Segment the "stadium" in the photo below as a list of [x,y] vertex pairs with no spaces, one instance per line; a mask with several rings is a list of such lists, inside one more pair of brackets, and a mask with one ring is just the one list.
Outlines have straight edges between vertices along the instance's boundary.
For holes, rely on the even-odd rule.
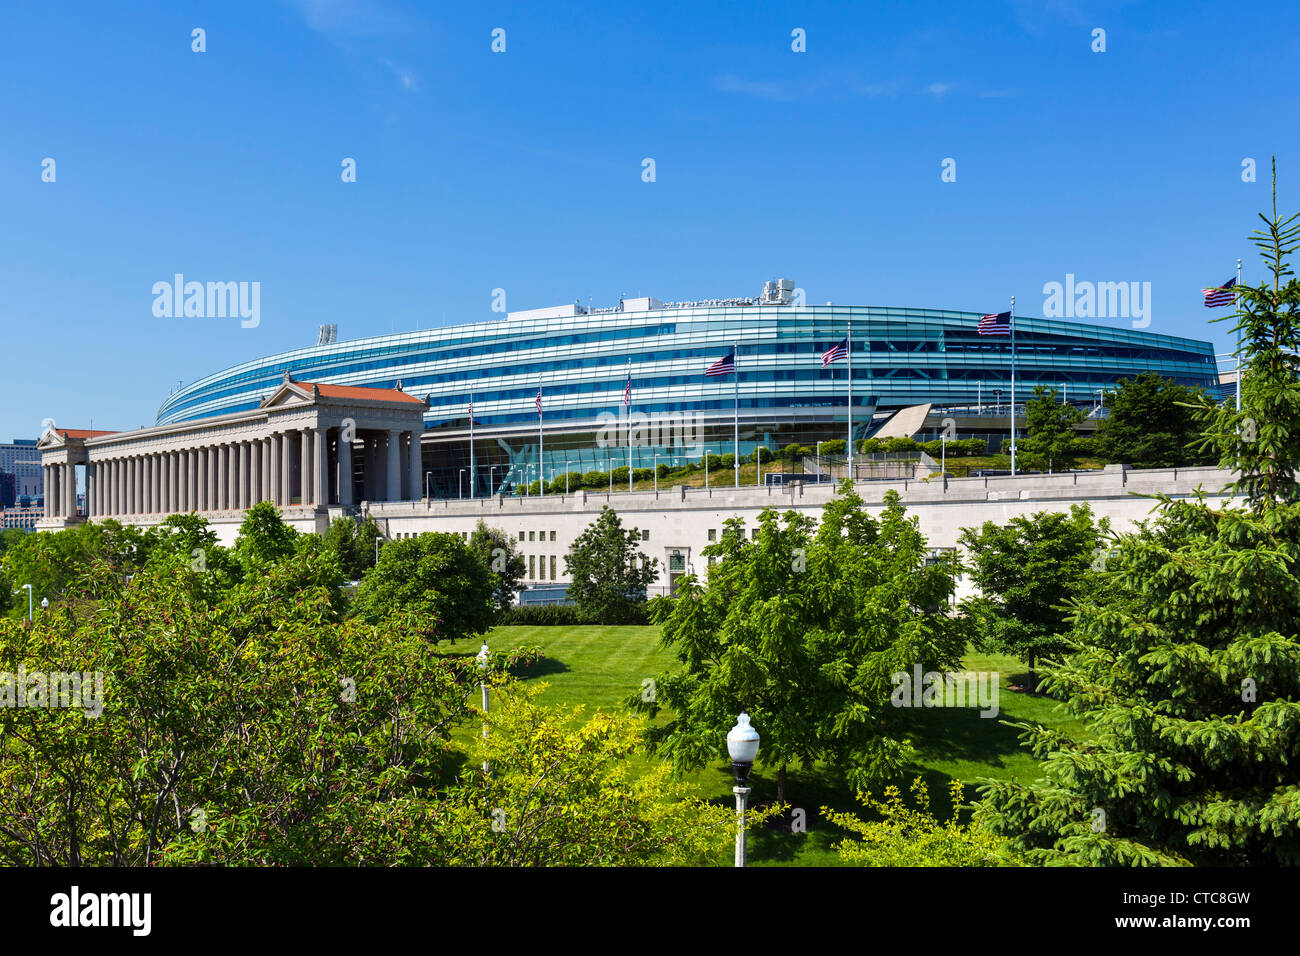
[[[791,280],[775,280],[755,298],[666,302],[647,297],[622,299],[614,308],[585,308],[578,304],[513,312],[500,319],[338,342],[326,333],[318,345],[260,358],[211,374],[173,392],[158,410],[157,425],[194,421],[253,409],[279,386],[284,376],[322,384],[398,388],[427,401],[421,452],[427,492],[430,497],[484,496],[573,471],[606,471],[632,462],[636,468],[732,453],[737,422],[740,452],[846,438],[850,410],[849,361],[823,367],[822,354],[851,335],[852,419],[855,440],[871,436],[898,410],[924,406],[961,411],[963,423],[983,418],[987,431],[1007,433],[1012,365],[1010,337],[978,334],[982,313],[914,308],[806,304]],[[1021,405],[1037,384],[1063,390],[1065,400],[1093,409],[1101,392],[1120,379],[1151,371],[1187,385],[1213,390],[1219,382],[1210,342],[1072,321],[1016,316],[1016,402]],[[706,376],[704,371],[735,347],[736,375]]]

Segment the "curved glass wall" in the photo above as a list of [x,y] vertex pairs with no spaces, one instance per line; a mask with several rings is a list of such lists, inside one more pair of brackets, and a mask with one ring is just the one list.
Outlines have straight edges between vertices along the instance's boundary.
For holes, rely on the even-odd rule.
[[[870,428],[870,412],[930,402],[938,406],[972,406],[1010,400],[1010,339],[977,334],[980,313],[885,307],[755,306],[665,308],[638,312],[604,312],[556,318],[519,317],[309,347],[251,361],[197,380],[170,395],[158,411],[158,425],[252,409],[279,384],[284,371],[303,381],[402,388],[431,402],[425,420],[427,477],[431,494],[480,494],[545,474],[549,478],[569,470],[604,470],[622,446],[621,466],[627,465],[627,425],[613,437],[609,421],[625,416],[623,397],[630,362],[634,467],[648,467],[668,456],[733,451],[733,409],[738,403],[743,455],[762,443],[770,447],[846,436],[847,363],[821,368],[821,354],[852,331],[854,421],[858,438]],[[1212,345],[1207,342],[1129,329],[1030,317],[1016,317],[1017,398],[1022,402],[1037,384],[1065,390],[1068,400],[1086,404],[1119,379],[1152,370],[1187,385],[1210,388],[1218,381]],[[739,377],[706,378],[703,371],[735,344]],[[542,385],[546,456],[539,469],[536,398]],[[472,393],[476,443],[471,463],[468,412]]]

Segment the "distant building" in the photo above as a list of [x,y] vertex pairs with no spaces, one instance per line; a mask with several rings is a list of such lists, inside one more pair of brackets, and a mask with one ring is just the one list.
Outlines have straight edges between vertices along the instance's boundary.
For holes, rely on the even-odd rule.
[[27,531],[34,531],[37,523],[41,520],[44,513],[43,505],[34,507],[0,508],[0,529],[15,529]]
[[[42,465],[36,439],[14,439],[12,443],[0,444],[0,472],[8,472],[16,477],[15,499],[20,500],[34,501],[42,497],[44,493]],[[12,502],[6,501],[3,506],[9,507]]]
[[17,480],[16,475],[0,469],[0,509],[13,508],[17,500]]

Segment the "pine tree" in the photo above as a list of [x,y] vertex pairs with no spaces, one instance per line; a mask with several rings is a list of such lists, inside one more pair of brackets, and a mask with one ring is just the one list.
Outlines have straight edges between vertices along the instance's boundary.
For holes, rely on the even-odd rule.
[[990,824],[1035,862],[1101,865],[1271,865],[1300,863],[1300,488],[1294,476],[1300,460],[1300,362],[1300,286],[1287,263],[1300,241],[1300,214],[1280,220],[1275,200],[1264,230],[1253,235],[1273,278],[1257,287],[1238,285],[1237,327],[1243,335],[1242,409],[1201,402],[1206,445],[1238,474],[1227,490],[1241,497],[1218,507],[1204,494],[1178,502],[1163,496],[1156,517],[1120,539],[1096,594],[1076,605],[1070,638],[1074,651],[1043,683],[1085,726],[1078,738],[1029,724],[1017,724],[1042,766],[1044,778],[1031,785],[988,781],[981,792]]

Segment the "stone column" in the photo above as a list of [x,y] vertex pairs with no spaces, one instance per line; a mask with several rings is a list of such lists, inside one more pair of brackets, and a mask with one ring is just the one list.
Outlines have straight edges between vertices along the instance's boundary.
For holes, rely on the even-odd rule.
[[285,507],[291,506],[292,492],[293,432],[287,431],[280,434],[281,453],[280,458],[280,506]]
[[44,518],[48,520],[53,517],[52,510],[52,467],[48,465],[43,465],[43,506]]
[[340,429],[337,454],[338,462],[338,499],[340,506],[351,507],[353,503],[353,483],[352,442],[345,439],[343,430]]
[[188,454],[184,451],[177,451],[175,454],[177,466],[177,493],[174,511],[183,512],[188,511]]
[[247,441],[240,441],[237,446],[238,469],[237,492],[237,507],[243,511],[251,507],[249,489],[250,480],[249,459],[249,449]]
[[262,490],[263,486],[262,473],[262,439],[257,439],[249,443],[250,507],[262,501]]
[[125,513],[131,515],[138,514],[137,488],[138,484],[137,466],[139,460],[135,455],[125,459]]
[[409,499],[415,501],[423,499],[423,478],[422,455],[419,431],[411,431],[409,442],[410,492]]
[[312,465],[313,459],[311,443],[313,432],[309,429],[303,429],[296,432],[299,449],[299,485],[300,501],[303,506],[311,504]]
[[401,501],[401,476],[400,431],[391,429],[387,431],[386,456],[386,501]]
[[317,507],[326,507],[329,503],[328,450],[326,429],[317,427],[310,432],[313,451],[312,486],[312,503]]

